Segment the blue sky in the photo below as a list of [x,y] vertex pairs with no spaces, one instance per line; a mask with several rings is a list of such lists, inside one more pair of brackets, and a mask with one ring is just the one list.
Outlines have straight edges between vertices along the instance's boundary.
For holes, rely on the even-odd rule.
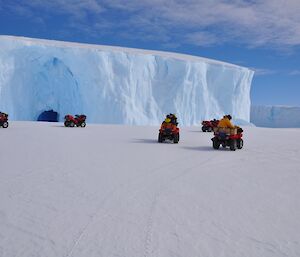
[[300,0],[188,0],[50,0],[0,0],[0,34],[11,35],[109,45],[177,52],[195,55],[224,61],[251,68],[256,71],[252,84],[251,99],[253,104],[300,106]]

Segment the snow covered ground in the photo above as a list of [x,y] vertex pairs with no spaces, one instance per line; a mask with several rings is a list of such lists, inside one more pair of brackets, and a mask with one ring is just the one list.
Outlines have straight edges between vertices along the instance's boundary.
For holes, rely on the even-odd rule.
[[245,148],[235,152],[227,150],[213,150],[210,139],[213,134],[200,132],[200,127],[183,127],[179,144],[157,144],[158,127],[145,127],[102,125],[89,125],[85,128],[65,128],[59,123],[11,122],[9,129],[0,129],[0,257],[74,257],[78,256],[93,257],[180,257],[300,257],[300,150],[297,142],[300,136],[300,129],[273,129],[250,127],[245,129]]

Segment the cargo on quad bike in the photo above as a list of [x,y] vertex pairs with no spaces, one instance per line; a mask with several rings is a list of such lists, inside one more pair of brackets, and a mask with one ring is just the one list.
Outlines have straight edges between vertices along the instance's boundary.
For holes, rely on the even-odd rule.
[[219,149],[222,144],[223,149],[224,148],[229,147],[231,151],[235,151],[237,149],[242,149],[243,145],[243,138],[242,140],[243,133],[242,135],[243,130],[240,128],[236,128],[230,129],[232,128],[220,128],[216,127],[215,129],[214,127],[214,137],[211,139],[213,143],[213,148],[215,149]]
[[215,120],[206,121],[202,121],[202,131],[205,132],[212,132],[215,127],[217,127],[219,120],[217,120],[213,119]]
[[8,119],[8,114],[0,112],[0,127],[7,128],[9,126]]
[[86,125],[86,115],[75,115],[75,117],[69,114],[65,116],[65,120],[64,123],[65,127],[75,127],[73,126],[81,127],[85,127]]
[[165,141],[165,140],[169,140],[176,144],[179,142],[179,129],[176,125],[172,124],[164,124],[164,122],[161,126],[160,131],[159,129],[158,142],[161,143]]

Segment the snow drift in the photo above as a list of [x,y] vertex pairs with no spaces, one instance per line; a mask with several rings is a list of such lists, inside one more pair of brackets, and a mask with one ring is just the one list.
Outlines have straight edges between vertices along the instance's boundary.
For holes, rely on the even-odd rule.
[[104,46],[71,43],[6,36],[0,36],[0,110],[9,113],[12,120],[36,120],[45,111],[53,111],[58,113],[60,122],[66,113],[86,113],[89,122],[145,125],[150,124],[159,124],[166,113],[173,112],[177,114],[182,125],[198,124],[202,119],[219,118],[225,113],[231,113],[234,118],[248,122],[250,118],[250,88],[253,75],[253,71],[246,68],[226,63],[193,56],[172,53]]
[[300,107],[278,106],[252,106],[251,109],[251,122],[255,124],[257,126],[266,127],[283,128],[287,128],[300,127]]

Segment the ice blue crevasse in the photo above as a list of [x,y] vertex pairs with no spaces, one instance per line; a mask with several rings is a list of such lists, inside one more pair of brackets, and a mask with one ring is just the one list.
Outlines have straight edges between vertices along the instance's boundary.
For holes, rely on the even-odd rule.
[[250,69],[226,63],[199,57],[172,53],[115,47],[72,43],[7,36],[0,36],[0,110],[9,113],[11,120],[36,120],[42,112],[52,110],[58,113],[61,121],[66,113],[83,113],[87,115],[89,122],[98,123],[148,125],[157,125],[168,112],[176,113],[181,125],[195,125],[205,119],[219,118],[225,114],[230,113],[234,118],[248,122],[250,121],[250,90],[253,73]]

